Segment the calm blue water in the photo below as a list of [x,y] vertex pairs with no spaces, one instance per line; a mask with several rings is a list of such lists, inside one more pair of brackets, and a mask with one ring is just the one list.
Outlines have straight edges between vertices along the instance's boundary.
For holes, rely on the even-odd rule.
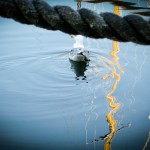
[[[110,127],[113,120],[116,124],[114,125],[115,131],[109,143],[112,150],[136,150],[149,149],[150,147],[148,140],[148,136],[150,131],[150,81],[149,77],[150,59],[150,46],[137,45],[132,43],[118,43],[118,48],[120,51],[116,54],[118,58],[118,63],[124,71],[124,73],[119,70],[110,53],[113,49],[112,41],[107,39],[95,40],[84,37],[84,45],[90,52],[91,61],[84,71],[84,67],[81,76],[77,78],[76,75],[81,68],[73,66],[68,59],[68,55],[74,43],[74,39],[68,35],[58,31],[49,31],[35,27],[21,24],[9,19],[0,18],[0,150],[79,150],[105,150],[104,144],[106,143],[111,131]],[[112,109],[109,105],[109,100],[104,97],[112,90],[116,79],[109,77],[104,80],[103,77],[109,74],[112,76],[112,70],[115,70],[116,74],[120,75],[120,79],[111,96],[115,99],[115,103],[119,103],[119,108],[112,113],[112,121],[107,121],[106,117]],[[95,5],[83,3],[83,7],[87,7],[92,9],[96,8],[97,11],[109,11],[113,12],[113,7],[107,3]],[[76,9],[76,3],[73,1],[51,1],[47,1],[52,5],[61,4],[70,6]],[[130,12],[125,11],[121,11],[122,16]],[[139,5],[146,5],[146,2],[140,1]],[[103,140],[100,137],[106,136]]]

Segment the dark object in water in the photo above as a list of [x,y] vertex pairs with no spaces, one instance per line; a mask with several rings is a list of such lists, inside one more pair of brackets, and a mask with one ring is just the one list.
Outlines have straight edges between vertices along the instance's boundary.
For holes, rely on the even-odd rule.
[[79,62],[73,61],[69,59],[69,60],[71,64],[71,68],[75,74],[76,75],[76,79],[79,80],[79,77],[83,77],[82,80],[85,80],[86,79],[85,72],[87,69],[87,65],[88,67],[89,63],[84,61]]

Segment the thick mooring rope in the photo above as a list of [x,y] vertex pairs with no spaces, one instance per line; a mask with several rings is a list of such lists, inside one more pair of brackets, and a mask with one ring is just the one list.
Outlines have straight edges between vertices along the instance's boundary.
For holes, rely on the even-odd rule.
[[118,41],[126,42],[129,41],[140,44],[150,45],[150,21],[146,21],[141,17],[137,15],[128,15],[124,17],[121,17],[111,13],[104,13],[98,14],[90,10],[83,8],[76,11],[71,8],[67,6],[57,6],[53,7],[48,4],[42,0],[0,0],[0,16],[8,18],[12,18],[17,21],[26,24],[30,24],[50,30],[59,30],[66,33],[70,34],[79,35],[77,34],[83,35],[87,37],[99,39],[97,38],[106,38]]

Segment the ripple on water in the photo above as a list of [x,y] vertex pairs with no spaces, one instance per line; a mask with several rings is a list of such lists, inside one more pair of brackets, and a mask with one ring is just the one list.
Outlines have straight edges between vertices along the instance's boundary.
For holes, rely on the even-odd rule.
[[[7,97],[7,92],[12,98],[6,98],[5,102],[1,100],[1,103],[11,103],[12,99],[18,103],[19,107],[23,104],[26,105],[35,105],[35,106],[39,105],[39,107],[34,107],[37,108],[30,111],[38,114],[41,113],[40,119],[46,114],[53,113],[54,117],[59,116],[60,107],[64,106],[66,108],[67,112],[71,110],[73,114],[78,108],[80,111],[84,111],[80,108],[82,104],[87,102],[91,99],[94,99],[90,96],[93,91],[101,85],[96,81],[101,80],[100,76],[108,71],[106,67],[104,70],[103,63],[107,63],[107,65],[110,65],[105,57],[100,57],[98,53],[93,53],[91,61],[85,72],[87,79],[78,81],[75,79],[75,75],[71,69],[71,65],[68,58],[68,52],[63,52],[59,51],[61,52],[53,53],[49,54],[48,52],[36,54],[29,56],[18,56],[20,55],[5,57],[1,57],[0,60],[1,89],[3,92],[3,97]],[[15,110],[18,106],[16,105],[12,108]],[[5,107],[8,107],[11,111],[9,104]],[[93,84],[96,88],[92,89]]]

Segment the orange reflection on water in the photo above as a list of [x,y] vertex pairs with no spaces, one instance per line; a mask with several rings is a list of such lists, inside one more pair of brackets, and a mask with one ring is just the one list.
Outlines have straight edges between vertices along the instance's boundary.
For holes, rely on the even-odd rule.
[[[111,150],[111,142],[116,132],[116,121],[113,117],[113,113],[119,108],[119,104],[114,103],[115,99],[116,98],[112,96],[112,95],[116,89],[118,83],[120,79],[120,75],[116,73],[115,67],[113,67],[112,72],[109,76],[108,74],[103,77],[103,79],[112,78],[116,79],[115,80],[111,90],[105,97],[109,100],[109,106],[111,109],[107,115],[106,116],[107,122],[108,120],[109,128],[110,132],[109,133],[106,137],[104,143],[104,150]],[[111,55],[114,62],[114,63],[121,72],[124,72],[119,63],[118,62],[119,58],[115,54],[119,52],[118,46],[118,42],[117,41],[113,41],[113,49],[110,53],[110,55]],[[119,14],[119,8],[118,6],[114,6],[114,14]]]
[[[110,53],[110,55],[111,55],[113,59],[115,64],[120,71],[123,72],[124,72],[119,63],[118,62],[119,58],[116,56],[116,52],[117,53],[120,51],[118,47],[118,42],[117,41],[113,41],[113,49]],[[114,14],[119,15],[119,7],[118,6],[114,6]]]
[[124,70],[123,70],[118,62],[119,58],[116,56],[116,52],[117,54],[119,52],[118,43],[117,41],[113,41],[113,49],[110,53],[110,54],[112,57],[114,62],[118,69],[122,72],[124,72]]
[[109,102],[109,107],[111,107],[112,108],[106,116],[107,122],[108,120],[109,128],[110,131],[106,138],[104,142],[104,150],[110,150],[111,148],[111,142],[113,138],[116,131],[116,121],[113,117],[113,113],[119,108],[119,104],[115,104],[115,102],[114,104],[115,98],[111,96],[114,92],[116,89],[118,83],[120,79],[120,75],[116,73],[114,68],[112,69],[112,73],[109,77],[108,75],[104,76],[103,80],[104,79],[109,78],[115,78],[115,81],[110,92],[105,96],[107,100],[108,98]]

